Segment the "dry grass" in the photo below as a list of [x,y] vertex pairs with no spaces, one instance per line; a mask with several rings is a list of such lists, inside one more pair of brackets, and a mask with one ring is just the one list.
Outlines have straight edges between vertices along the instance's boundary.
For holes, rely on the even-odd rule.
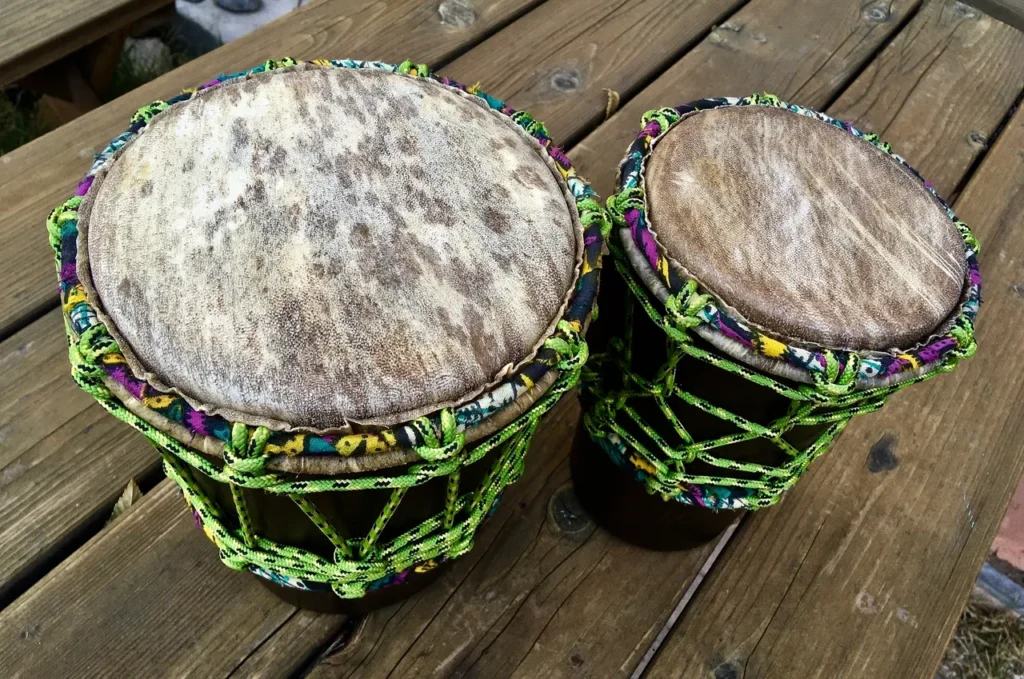
[[1010,613],[1002,612],[972,601],[967,607],[963,614],[937,674],[937,679],[1024,679],[1024,620]]

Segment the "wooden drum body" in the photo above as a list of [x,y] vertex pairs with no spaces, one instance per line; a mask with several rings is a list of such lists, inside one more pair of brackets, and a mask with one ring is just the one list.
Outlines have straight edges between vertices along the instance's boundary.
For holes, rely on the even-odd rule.
[[436,576],[439,566],[471,550],[477,529],[495,509],[503,489],[518,478],[539,420],[576,382],[589,351],[583,337],[596,296],[605,213],[540,123],[494,99],[408,62],[395,66],[373,62],[284,60],[226,77],[138,111],[129,130],[100,155],[75,196],[53,212],[47,223],[57,262],[74,378],[115,416],[142,431],[157,446],[172,477],[228,567],[253,573],[291,603],[318,610],[359,612],[408,596]]
[[583,376],[584,423],[573,452],[573,475],[582,504],[606,527],[621,538],[655,549],[679,549],[715,538],[742,510],[771,506],[829,446],[853,416],[879,409],[896,390],[949,370],[976,350],[973,328],[980,301],[977,243],[968,229],[908,164],[877,138],[817,112],[784,103],[769,94],[742,99],[710,99],[649,113],[620,168],[618,192],[608,203],[615,226],[609,241],[615,268],[601,283],[601,319],[589,335],[593,357]]

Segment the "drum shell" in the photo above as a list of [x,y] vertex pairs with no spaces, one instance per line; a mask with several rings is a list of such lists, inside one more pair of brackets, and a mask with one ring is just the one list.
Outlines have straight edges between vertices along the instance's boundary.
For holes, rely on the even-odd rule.
[[[737,510],[717,510],[689,505],[649,493],[630,471],[617,466],[597,443],[592,441],[581,422],[571,456],[573,479],[581,504],[607,530],[623,540],[651,549],[668,550],[689,548],[716,538],[741,512]],[[624,337],[626,325],[631,326],[632,371],[650,380],[667,359],[671,339],[648,317],[613,266],[606,266],[598,299],[601,318],[589,331],[588,340],[594,355],[609,351],[612,336]],[[692,357],[684,357],[677,367],[675,385],[699,397],[754,422],[766,424],[786,414],[793,401],[766,388]],[[706,413],[679,400],[673,400],[673,411],[695,441],[709,440],[740,431],[735,425]],[[716,457],[771,466],[785,463],[787,453],[767,439],[757,438],[714,449]],[[667,441],[677,446],[684,443],[651,399],[636,402],[638,413]],[[828,425],[794,427],[784,438],[799,450],[813,443]],[[755,478],[752,474],[721,469],[698,460],[686,465],[687,474]],[[607,364],[597,379],[615,381],[611,388],[619,388],[624,377],[615,364]],[[726,356],[693,333],[692,344],[717,356]],[[799,384],[774,376],[774,380],[797,389]],[[585,389],[581,391],[584,412],[590,409]]]
[[[287,495],[243,487],[241,491],[254,534],[277,543],[306,550],[328,559],[334,559],[335,547]],[[383,607],[411,596],[438,578],[451,562],[445,562],[428,571],[412,573],[404,582],[369,591],[360,599],[343,599],[328,591],[304,590],[279,584],[254,575],[261,583],[285,601],[300,608],[329,613],[360,614]],[[305,495],[342,536],[366,536],[392,493],[391,489],[315,492]],[[431,517],[444,511],[448,477],[436,477],[408,490],[376,542],[382,544],[415,527]],[[231,529],[239,529],[238,515],[230,487],[195,470],[191,476],[224,514],[225,521]],[[474,464],[461,468],[459,494],[465,494],[478,488],[487,472],[503,452],[500,446]],[[310,480],[327,477],[285,474],[293,480]],[[389,470],[390,474],[397,475],[408,472],[409,466]],[[364,474],[381,477],[381,471]],[[356,478],[361,475],[346,474],[343,478]],[[218,459],[207,456],[210,461],[218,464]]]

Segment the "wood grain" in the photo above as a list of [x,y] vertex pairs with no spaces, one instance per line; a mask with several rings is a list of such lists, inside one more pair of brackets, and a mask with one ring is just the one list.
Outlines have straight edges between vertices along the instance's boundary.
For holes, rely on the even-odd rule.
[[[638,661],[699,568],[701,550],[680,554],[648,552],[621,542],[601,531],[573,504],[565,455],[575,430],[578,408],[574,400],[562,403],[538,434],[528,458],[528,472],[507,494],[497,515],[481,534],[474,549],[435,585],[408,601],[372,614],[359,634],[342,653],[323,659],[312,671],[311,677],[458,676],[572,676],[591,673],[600,676],[625,673]],[[637,588],[636,581],[661,582],[660,588]]]
[[86,0],[70,3],[57,0],[5,0],[0,6],[0,87],[13,83],[18,79],[106,36],[128,26],[133,22],[171,3],[174,0]]
[[[105,415],[102,409],[71,380],[62,322],[56,309],[0,344],[0,507],[9,518],[0,529],[0,606],[38,573],[34,572],[91,529],[98,518],[107,513],[131,477],[150,477],[158,471],[158,459],[143,438]],[[296,26],[276,21],[274,32],[259,31],[264,39],[288,45],[288,36],[320,56],[319,47],[334,49],[354,30],[376,21],[392,31],[352,41],[352,49],[372,50],[400,36],[441,59],[530,5],[524,1],[498,0],[475,5],[474,20],[462,29],[432,19],[434,12],[411,0],[396,6],[358,5],[359,12],[349,17],[336,10],[353,7],[353,2],[320,3],[308,11],[295,12]],[[38,250],[36,262],[18,257],[4,245],[0,246],[0,257],[13,281],[37,276],[49,295],[55,287],[55,273],[42,225],[42,216],[19,202],[7,215],[31,220],[17,236],[15,249],[24,254]],[[38,182],[56,181],[58,190],[67,194],[74,179],[67,177],[67,169],[40,162],[20,149],[0,159],[0,181],[11,180],[0,191],[19,191],[16,201],[32,201],[43,185],[24,184],[15,167],[28,174],[37,173]],[[62,158],[54,135],[73,145],[74,134],[98,134],[104,125],[119,130],[128,116],[123,98],[29,145]],[[164,93],[205,76],[175,71],[163,77]],[[248,65],[260,59],[261,43],[244,43],[233,58]],[[7,221],[0,225],[0,241],[15,235]],[[147,101],[161,95],[150,90],[138,101]],[[206,77],[218,68],[207,63]]]
[[970,5],[1020,31],[1024,31],[1024,0],[966,0],[966,4]]
[[88,169],[94,156],[115,136],[123,132],[136,108],[204,81],[212,74],[242,70],[269,58],[366,58],[401,61],[413,54],[418,62],[442,63],[537,4],[542,0],[477,0],[469,11],[464,4],[448,1],[440,4],[466,10],[439,12],[438,5],[411,0],[387,3],[368,0],[322,0],[303,6],[241,38],[152,81],[46,135],[0,157],[0,288],[6,291],[0,303],[0,340],[29,319],[57,305],[52,260],[43,225],[50,210],[73,193],[75,185]]
[[487,73],[486,90],[498,91],[517,108],[527,110],[538,119],[544,121],[551,135],[562,145],[573,142],[585,131],[592,129],[603,119],[609,89],[618,92],[624,101],[680,55],[709,27],[739,6],[742,0],[690,0],[686,2],[667,2],[663,0],[551,0],[442,70],[451,76],[471,83],[478,73]]
[[[982,266],[986,299],[978,330],[979,354],[952,374],[898,394],[883,411],[854,420],[835,446],[777,507],[747,518],[646,676],[764,676],[932,677],[1024,465],[1022,389],[1015,367],[1022,361],[1008,350],[1024,317],[1020,282],[1024,280],[1024,246],[1014,232],[1024,213],[1024,114],[1017,112],[955,206],[983,242]],[[969,170],[961,152],[964,121],[993,122],[998,103],[1008,110],[1014,101],[1008,92],[995,102],[977,96],[978,90],[999,93],[1002,87],[969,79],[934,80],[930,74],[952,68],[905,43],[904,38],[938,46],[935,33],[947,32],[949,58],[973,64],[980,79],[1022,88],[1019,60],[1005,60],[1006,50],[1020,50],[1024,36],[988,18],[942,20],[952,3],[936,3],[922,11],[876,63],[888,64],[906,54],[903,76],[879,80],[872,66],[835,105],[840,110],[871,89],[880,105],[862,108],[854,123],[886,132],[900,147],[913,145],[920,128],[892,114],[892,102],[941,101],[919,158],[907,159],[954,186]],[[907,90],[907,78],[919,84]]]
[[361,619],[348,619],[343,616],[327,615],[296,609],[284,623],[228,675],[232,679],[240,679],[244,677],[272,677],[282,676],[286,668],[294,676],[301,676],[300,671],[316,658],[320,649],[331,650],[335,641],[343,643],[351,633],[350,627],[357,625]]
[[941,195],[951,198],[977,157],[985,151],[988,141],[1024,87],[1024,34],[956,2],[930,0],[893,42],[830,107],[830,113],[841,120],[850,120],[887,140],[899,139],[895,150],[914,165],[932,183]]
[[[260,656],[262,671],[269,676],[284,676],[301,665],[308,649],[300,644],[290,648],[277,647],[279,653],[269,657],[259,653],[262,644],[293,616],[295,609],[279,600],[250,576],[230,571],[219,562],[215,550],[192,520],[175,485],[165,480],[149,495],[0,614],[0,665],[9,677],[227,676],[250,658]],[[342,623],[340,616],[325,616],[317,625]]]
[[824,107],[858,71],[919,3],[915,0],[864,3],[855,1],[798,3],[781,0],[762,2],[755,0],[719,25],[698,45],[574,148],[572,158],[600,194],[607,196],[614,188],[614,170],[639,130],[641,115],[650,109],[681,104],[704,96],[745,96],[757,91],[766,91],[810,107]]
[[[317,664],[311,676],[377,677],[391,676],[628,676],[637,665],[665,621],[714,546],[683,553],[663,554],[635,549],[612,539],[600,530],[586,536],[574,551],[552,532],[553,522],[543,509],[568,477],[561,446],[549,446],[550,434],[530,452],[529,465],[545,465],[546,479],[540,491],[529,490],[523,517],[503,526],[493,546],[480,546],[441,583],[406,603],[371,615],[360,635],[344,651]],[[784,69],[801,69],[809,59],[813,65],[832,64],[796,81],[809,90],[820,92],[823,99],[831,99],[896,27],[895,22],[885,31],[863,27],[860,4],[855,12],[837,13],[832,6],[754,0],[735,16],[759,26],[788,26],[771,34],[779,46],[774,49],[752,49],[742,58],[728,58],[722,66],[708,62],[704,42],[680,61],[688,73],[711,69],[700,76],[726,89],[754,90],[747,84],[751,72],[775,75],[782,84],[789,80]],[[604,165],[589,165],[593,181],[610,184],[619,153],[628,140],[603,151]],[[814,51],[794,60],[784,47],[799,40],[809,25],[832,40],[814,43]],[[659,78],[638,97],[653,87],[664,94],[680,86],[678,80],[664,86]],[[587,138],[608,139],[601,132],[611,120]],[[644,110],[664,103],[651,96]],[[781,17],[800,16],[797,23],[781,21]],[[905,12],[913,5],[906,3],[893,9]],[[852,38],[860,42],[855,50],[848,47]],[[780,84],[779,95],[791,94]],[[579,147],[569,154],[579,160]],[[547,458],[559,449],[558,459]],[[639,112],[630,124],[638,125]]]
[[[54,484],[50,491],[61,500],[46,505],[56,524],[50,532],[35,533],[35,544],[28,540],[34,525],[16,519],[6,529],[24,540],[25,553],[13,552],[0,557],[0,591],[25,577],[40,561],[31,554],[32,549],[45,556],[89,525],[90,518],[107,510],[117,495],[111,495],[129,481],[124,472],[92,476],[85,472],[92,483]],[[34,383],[24,373],[12,374],[9,400],[34,407],[32,419],[11,416],[21,428],[10,433],[9,459],[0,458],[0,465],[15,468],[26,463],[17,457],[46,439],[62,421],[48,416],[48,412],[69,413],[68,404],[81,408],[89,406],[89,398],[80,392],[68,376],[58,313],[52,312],[46,319],[31,326],[31,341],[45,345],[49,382],[40,385],[40,397],[26,402],[22,391]],[[536,55],[537,62],[520,59],[517,66],[525,70],[547,68],[564,58],[569,59],[579,47],[578,41],[569,43],[564,50],[545,48],[553,36],[538,29],[554,21],[550,13],[541,14],[541,22],[533,18],[536,10],[452,64],[445,72],[472,82],[495,83],[494,94],[506,96],[505,87],[516,87],[505,79],[506,65],[493,59],[493,55],[509,52],[513,44],[526,55]],[[676,13],[668,24],[670,29],[651,36],[652,56],[635,55],[635,59],[613,66],[598,58],[600,66],[591,68],[621,87],[635,87],[657,64],[656,56],[680,49],[700,29],[690,24],[712,21],[727,4],[720,1],[694,4],[691,11]],[[614,12],[619,3],[609,3],[604,12],[593,11],[577,32],[595,29],[609,54],[619,54],[638,41],[643,23],[633,23],[630,29],[607,33],[608,26],[617,26],[622,18]],[[116,471],[120,453],[129,457],[123,461],[125,472],[151,472],[156,466],[156,457],[147,458],[144,442],[132,448],[119,436],[113,441],[91,438],[81,456],[91,459],[107,446],[114,448],[101,458]],[[605,82],[595,78],[591,84],[573,93],[563,93],[558,100],[539,104],[540,114],[563,111],[578,99],[584,109],[591,90]],[[648,14],[651,20],[662,20],[667,1],[632,5],[634,11]],[[587,3],[576,0],[561,0],[551,4],[567,15],[583,13]],[[587,117],[562,121],[567,134],[576,134],[586,129]],[[8,489],[11,502],[23,502],[18,486]],[[39,462],[39,474],[45,474],[50,465]],[[523,107],[514,92],[511,100],[516,107]],[[24,516],[38,521],[37,513],[26,512]],[[589,106],[596,113],[603,104]],[[66,478],[54,473],[54,479]]]

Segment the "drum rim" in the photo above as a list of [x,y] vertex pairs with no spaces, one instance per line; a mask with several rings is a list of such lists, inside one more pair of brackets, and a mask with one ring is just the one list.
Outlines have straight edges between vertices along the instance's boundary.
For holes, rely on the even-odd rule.
[[[89,302],[93,289],[79,278],[78,212],[96,177],[126,144],[139,134],[157,114],[207,89],[274,70],[318,68],[374,69],[428,79],[466,96],[475,96],[538,142],[566,197],[578,241],[575,276],[558,317],[538,339],[535,351],[503,374],[452,404],[438,404],[395,424],[349,423],[320,432],[307,427],[268,427],[276,439],[267,449],[271,468],[308,473],[342,473],[394,467],[420,460],[412,448],[428,444],[422,429],[425,419],[433,430],[440,431],[440,411],[450,409],[469,442],[503,427],[537,401],[561,375],[560,364],[569,358],[547,344],[556,339],[585,354],[585,343],[581,338],[594,308],[606,218],[591,186],[578,175],[560,148],[554,145],[543,124],[479,90],[432,73],[428,67],[407,61],[398,65],[362,60],[315,60],[306,62],[287,59],[267,61],[255,68],[220,77],[166,101],[157,101],[138,110],[128,130],[114,139],[79,184],[75,196],[52,212],[49,224],[60,281],[60,290],[69,340],[74,345],[83,341],[83,335],[91,331],[113,336],[112,326],[100,307]],[[101,380],[116,400],[147,422],[182,443],[208,454],[221,455],[234,423],[227,417],[202,411],[174,389],[163,391],[126,368],[125,356],[115,342],[115,350],[94,358]]]
[[[981,280],[977,257],[979,245],[970,230],[920,174],[876,136],[810,108],[789,104],[770,94],[757,94],[742,98],[729,97],[701,99],[681,106],[651,111],[644,115],[641,130],[619,165],[615,191],[608,201],[620,244],[629,263],[651,293],[663,303],[671,296],[678,296],[691,282],[712,300],[699,311],[700,324],[694,328],[697,334],[730,356],[760,370],[805,384],[820,381],[830,363],[841,366],[834,380],[846,381],[852,376],[857,389],[864,390],[888,386],[913,379],[955,362],[965,352],[974,353],[973,330],[981,300]],[[644,186],[646,162],[660,139],[689,115],[721,107],[759,106],[780,108],[830,124],[871,145],[907,171],[931,194],[963,239],[965,270],[960,299],[950,315],[934,330],[911,347],[886,350],[862,350],[843,347],[829,347],[786,337],[748,321],[735,309],[687,273],[659,241],[647,217],[648,207]],[[644,254],[647,239],[655,245],[656,253]],[[843,375],[852,368],[854,375]]]

